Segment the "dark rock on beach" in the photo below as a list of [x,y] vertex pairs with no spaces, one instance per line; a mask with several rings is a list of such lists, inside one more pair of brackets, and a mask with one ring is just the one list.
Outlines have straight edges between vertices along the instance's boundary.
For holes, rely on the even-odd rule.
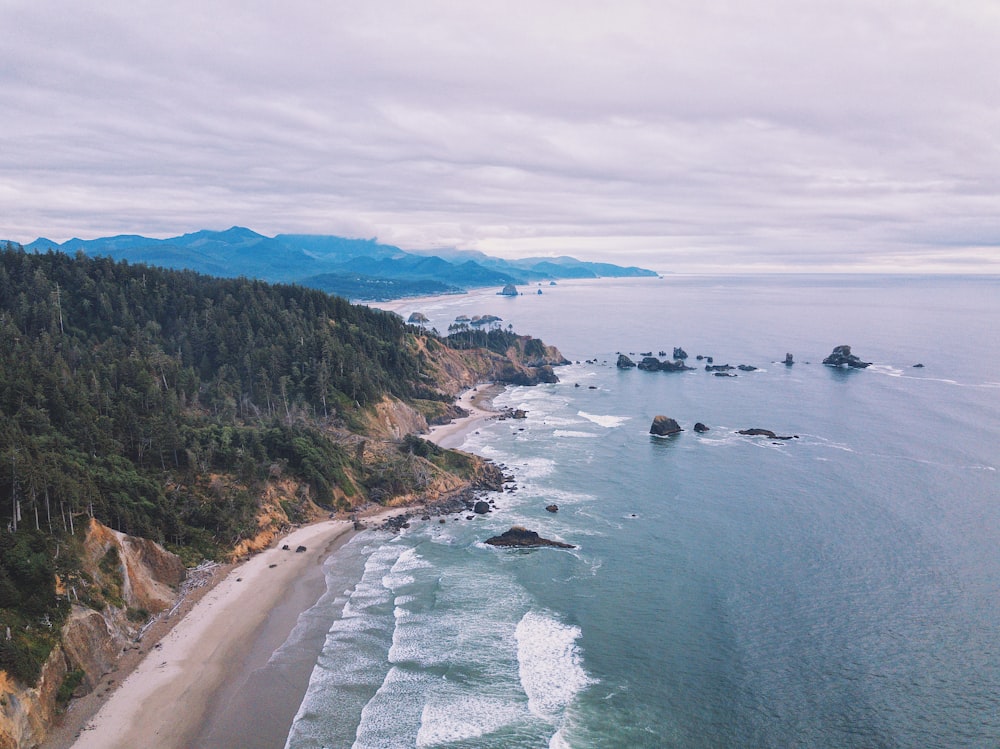
[[830,355],[823,359],[822,364],[835,367],[864,368],[870,366],[871,362],[865,362],[851,352],[851,347],[848,345],[840,345],[835,347]]
[[491,537],[485,541],[486,544],[503,547],[522,548],[550,547],[571,549],[576,547],[572,544],[541,538],[537,532],[529,530],[521,526],[514,526],[498,536]]
[[668,436],[683,431],[677,421],[664,415],[655,416],[651,425],[649,433],[656,436]]

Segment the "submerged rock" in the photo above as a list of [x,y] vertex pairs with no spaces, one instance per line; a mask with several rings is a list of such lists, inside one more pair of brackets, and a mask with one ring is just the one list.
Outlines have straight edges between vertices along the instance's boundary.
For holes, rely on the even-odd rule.
[[799,435],[787,436],[782,436],[777,434],[770,430],[758,428],[751,428],[749,429],[739,430],[738,434],[750,436],[763,436],[771,439],[786,440],[797,439]]
[[545,507],[546,511],[550,512],[551,513],[557,513],[559,508],[556,504],[551,504]]
[[677,421],[664,415],[655,416],[651,425],[649,433],[656,436],[668,436],[683,431]]
[[822,364],[836,367],[863,368],[870,366],[871,362],[865,362],[851,352],[851,347],[848,345],[839,345],[834,348],[830,355],[823,359]]
[[529,530],[521,526],[514,526],[498,536],[491,537],[485,541],[486,544],[503,547],[524,548],[546,547],[565,548],[576,548],[574,545],[562,542],[541,538],[537,532]]

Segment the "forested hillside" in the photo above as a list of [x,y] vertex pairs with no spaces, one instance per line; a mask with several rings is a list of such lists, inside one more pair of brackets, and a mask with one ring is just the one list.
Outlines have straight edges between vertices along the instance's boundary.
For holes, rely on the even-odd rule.
[[[458,353],[444,340],[409,326],[394,314],[358,306],[316,290],[241,279],[221,279],[60,253],[30,254],[10,244],[0,254],[0,632],[9,625],[15,637],[0,641],[0,666],[29,684],[35,675],[69,606],[68,583],[79,601],[100,608],[117,594],[90,586],[77,565],[78,529],[93,517],[115,530],[156,540],[191,561],[221,556],[260,532],[263,493],[279,479],[296,481],[296,494],[282,499],[278,513],[286,522],[317,513],[348,509],[368,501],[386,502],[429,484],[430,471],[472,471],[466,456],[422,447],[411,439],[388,444],[364,433],[377,409],[391,403],[409,404],[425,414],[446,411],[456,388],[441,388],[434,377],[470,362],[467,339]],[[484,350],[476,376],[501,370],[498,355]]]

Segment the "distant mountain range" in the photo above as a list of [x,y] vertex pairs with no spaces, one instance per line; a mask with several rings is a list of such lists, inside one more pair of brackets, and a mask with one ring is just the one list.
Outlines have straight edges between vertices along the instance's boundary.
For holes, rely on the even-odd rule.
[[239,226],[221,232],[204,230],[168,239],[154,239],[133,234],[89,240],[71,239],[61,244],[41,237],[24,247],[28,252],[56,251],[106,257],[174,269],[185,269],[220,277],[244,277],[303,285],[356,300],[383,300],[428,294],[457,293],[470,288],[580,278],[657,276],[653,270],[581,261],[571,257],[506,260],[475,251],[449,249],[413,252],[367,240],[331,236],[280,234],[270,238]]

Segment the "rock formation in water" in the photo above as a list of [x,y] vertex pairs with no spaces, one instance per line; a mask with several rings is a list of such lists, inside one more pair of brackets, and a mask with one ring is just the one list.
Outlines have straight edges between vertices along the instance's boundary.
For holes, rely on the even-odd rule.
[[668,436],[683,431],[677,421],[664,415],[655,416],[651,425],[649,433],[656,436]]
[[786,353],[786,355],[783,363],[787,366],[790,366],[794,364],[794,361],[792,353]]
[[503,288],[497,295],[510,296],[517,296],[519,293],[515,285],[511,284],[506,284]]
[[491,537],[485,541],[486,544],[503,547],[522,548],[550,547],[571,549],[576,547],[572,544],[541,538],[537,532],[529,530],[521,526],[514,526],[498,536]]
[[700,433],[704,433],[710,430],[705,424],[701,422],[697,422],[693,427],[695,432]]
[[683,360],[679,359],[675,361],[663,361],[651,356],[645,356],[637,366],[638,369],[646,371],[662,371],[669,372],[688,371],[692,369],[684,364]]
[[835,347],[830,355],[823,359],[822,364],[835,367],[864,368],[870,366],[871,362],[865,362],[855,355],[851,353],[851,347],[848,345],[840,345]]
[[763,436],[771,439],[786,440],[797,439],[799,435],[787,436],[781,436],[770,430],[758,428],[752,428],[748,429],[740,430],[737,432],[742,435],[753,436]]
[[616,365],[619,369],[624,369],[636,367],[636,363],[625,354],[619,354],[618,359]]
[[685,360],[688,358],[688,354],[684,350],[682,347],[673,347],[673,360]]

